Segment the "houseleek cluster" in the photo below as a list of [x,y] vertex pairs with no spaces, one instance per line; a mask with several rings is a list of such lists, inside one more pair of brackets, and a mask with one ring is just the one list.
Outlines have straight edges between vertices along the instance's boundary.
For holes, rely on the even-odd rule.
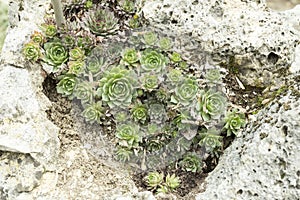
[[[175,161],[182,170],[191,173],[201,173],[205,165],[202,159],[198,154],[189,152],[192,146],[196,146],[212,155],[223,147],[223,138],[222,131],[228,136],[235,134],[245,126],[245,116],[235,110],[226,112],[227,108],[227,102],[226,97],[219,87],[221,75],[218,69],[212,69],[199,74],[180,53],[174,50],[172,39],[164,35],[159,35],[152,31],[133,32],[124,43],[109,41],[109,46],[105,50],[103,46],[93,46],[94,37],[88,37],[90,33],[102,37],[115,34],[119,30],[118,21],[110,9],[90,9],[86,12],[85,25],[90,32],[76,37],[72,32],[59,33],[53,24],[44,24],[41,32],[34,32],[30,41],[24,45],[23,52],[25,58],[30,61],[41,61],[53,67],[53,73],[58,73],[56,89],[58,93],[67,98],[81,103],[82,111],[81,115],[87,123],[105,125],[108,121],[106,114],[110,115],[114,125],[114,135],[116,143],[115,158],[120,161],[127,162],[143,163],[147,169],[153,169],[158,167],[167,160],[171,163]],[[145,179],[149,189],[165,193],[171,192],[180,186],[180,179],[173,174],[165,176],[161,173],[155,172],[149,174]],[[122,1],[122,5],[129,13],[132,9],[130,1]],[[214,127],[224,123],[223,130],[218,131]],[[169,160],[170,155],[176,160]]]

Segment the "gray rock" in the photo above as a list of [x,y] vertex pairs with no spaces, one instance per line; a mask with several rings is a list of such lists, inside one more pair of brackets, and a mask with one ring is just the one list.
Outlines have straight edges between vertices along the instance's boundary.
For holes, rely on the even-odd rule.
[[299,44],[299,30],[296,26],[299,21],[299,11],[277,12],[271,10],[267,8],[265,3],[258,3],[263,1],[219,0],[196,1],[194,0],[177,1],[167,0],[158,0],[154,1],[147,1],[143,11],[145,18],[149,20],[151,26],[161,29],[164,32],[170,32],[179,34],[181,38],[186,38],[192,41],[197,41],[201,44],[201,48],[210,55],[215,63],[223,65],[229,68],[236,67],[239,73],[239,77],[245,85],[264,87],[277,82],[282,73],[288,71],[293,60],[295,47]]
[[5,66],[0,73],[1,86],[0,84],[0,109],[1,113],[0,120],[0,150],[21,153],[30,154],[47,168],[53,170],[58,151],[58,140],[57,136],[58,130],[46,117],[45,109],[50,102],[39,100],[37,89],[31,85],[34,83],[41,84],[40,80],[35,78],[25,69],[20,69],[9,66]]
[[225,152],[215,170],[210,174],[206,180],[206,191],[197,196],[196,200],[216,199],[220,200],[224,199],[262,199],[271,200],[275,199],[286,200],[295,200],[299,198],[300,194],[300,154],[298,153],[300,150],[300,92],[300,86],[299,82],[295,82],[294,90],[289,91],[287,95],[282,96],[279,100],[272,102],[270,106],[263,110],[256,116],[256,120],[252,121]]
[[0,161],[1,159],[0,168],[0,183],[1,187],[0,190],[0,195],[1,199],[13,199],[17,197],[19,193],[32,191],[34,188],[38,186],[45,169],[40,163],[35,160],[28,154],[24,154],[12,153],[7,152],[5,153],[0,153]]
[[1,55],[1,62],[24,68],[26,65],[23,58],[22,54],[23,44],[29,41],[30,35],[35,31],[40,30],[39,26],[44,20],[44,16],[50,4],[50,0],[36,0],[28,1],[18,0],[16,1],[10,1],[9,4],[8,16],[9,20],[9,26],[3,47]]
[[[45,170],[52,171],[57,168],[57,159],[59,148],[58,133],[59,129],[54,124],[48,120],[45,111],[51,104],[42,92],[42,83],[44,79],[41,75],[42,73],[40,66],[30,63],[24,61],[21,52],[23,44],[28,38],[33,31],[38,29],[38,25],[42,22],[48,1],[10,1],[9,17],[10,27],[2,50],[0,70],[0,161],[0,199],[15,199],[28,200],[32,199],[31,192],[40,185]],[[27,69],[16,68],[21,67]]]

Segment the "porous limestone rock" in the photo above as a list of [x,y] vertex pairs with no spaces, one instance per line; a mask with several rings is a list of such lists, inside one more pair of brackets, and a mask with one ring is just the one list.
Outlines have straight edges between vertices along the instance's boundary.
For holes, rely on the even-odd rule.
[[37,24],[41,23],[47,7],[39,6],[45,4],[46,1],[14,1],[10,1],[9,18],[10,27],[3,48],[1,56],[0,75],[0,159],[0,199],[30,199],[25,196],[40,184],[40,181],[45,171],[52,171],[56,169],[58,153],[59,153],[58,128],[51,122],[47,118],[46,110],[51,104],[42,92],[42,84],[44,79],[42,75],[42,71],[38,65],[26,62],[22,58],[21,52],[24,41],[28,38],[32,31],[37,29]]
[[[29,36],[38,29],[50,7],[50,0],[18,0],[9,2],[9,28],[1,56],[0,73],[0,185],[0,199],[13,200],[38,200],[71,199],[107,200],[121,198],[124,193],[129,197],[134,195],[139,196],[143,199],[154,196],[150,193],[139,193],[127,170],[109,168],[89,155],[78,140],[72,141],[72,144],[63,146],[65,150],[61,150],[58,138],[60,129],[48,119],[46,111],[53,105],[41,90],[46,75],[39,64],[25,61],[22,55],[22,50],[24,43],[29,41]],[[75,138],[77,133],[70,131]]]
[[248,85],[258,87],[265,87],[271,84],[278,82],[283,73],[289,71],[289,68],[294,58],[294,49],[299,43],[299,30],[295,26],[299,22],[300,16],[298,11],[291,12],[278,12],[270,10],[263,1],[247,0],[249,1],[233,0],[209,0],[205,1],[191,0],[153,0],[146,2],[143,11],[144,17],[149,21],[150,25],[162,30],[164,32],[170,32],[175,33],[182,38],[188,38],[192,41],[197,41],[201,44],[201,48],[210,55],[214,63],[228,67],[226,68],[236,67],[239,73],[238,75],[244,85]]
[[3,47],[1,57],[1,62],[24,68],[24,63],[25,63],[24,59],[22,55],[22,51],[24,43],[28,42],[31,34],[35,31],[40,30],[40,25],[44,21],[44,17],[46,13],[50,6],[50,0],[43,0],[45,1],[38,0],[26,1],[20,0],[15,1],[9,1],[9,7],[8,14],[9,26]]
[[273,200],[294,200],[299,199],[300,195],[300,122],[300,90],[299,75],[290,83],[295,85],[287,94],[282,94],[281,98],[272,102],[268,107],[263,110],[256,116],[256,120],[250,122],[246,129],[238,136],[229,148],[225,150],[224,154],[221,158],[217,167],[209,175],[206,180],[206,191],[198,195],[196,199],[201,200],[217,199],[220,200],[237,199],[254,200],[258,199]]

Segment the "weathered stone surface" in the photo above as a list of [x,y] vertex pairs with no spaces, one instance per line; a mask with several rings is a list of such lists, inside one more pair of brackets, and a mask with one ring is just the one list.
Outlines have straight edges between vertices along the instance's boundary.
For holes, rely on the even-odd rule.
[[[58,137],[58,128],[51,122],[47,118],[45,111],[51,104],[42,92],[42,87],[43,77],[39,66],[25,62],[22,58],[21,52],[23,43],[27,40],[31,32],[37,29],[42,19],[46,8],[45,6],[39,7],[40,4],[44,4],[47,1],[41,1],[37,5],[36,1],[11,1],[10,4],[9,14],[10,28],[4,44],[1,56],[0,75],[0,158],[0,199],[13,199],[28,200],[32,199],[31,193],[35,188],[39,186],[45,171],[52,171],[56,169],[59,146]],[[21,67],[27,69],[16,68],[15,66]]]
[[[232,62],[238,67],[239,77],[245,85],[265,87],[278,81],[277,77],[281,77],[282,71],[287,71],[294,58],[294,49],[299,43],[299,31],[294,26],[295,22],[299,22],[299,15],[296,11],[282,12],[276,12],[267,8],[265,3],[257,3],[263,1],[217,0],[198,1],[192,0],[181,1],[163,0],[158,0],[154,1],[147,1],[143,11],[145,18],[148,19],[151,25],[164,31],[180,34],[184,34],[184,38],[190,38],[191,41],[198,41],[205,52],[211,55],[213,60],[218,64],[225,64],[228,68],[233,67]],[[294,23],[290,22],[293,17]],[[230,57],[232,58],[230,62],[228,61]]]
[[272,102],[270,106],[263,110],[256,116],[256,120],[251,122],[243,133],[242,132],[229,148],[225,152],[215,170],[209,176],[206,180],[207,187],[205,192],[197,196],[196,200],[217,199],[268,199],[266,200],[277,199],[294,200],[299,198],[300,194],[300,153],[299,155],[300,147],[300,85],[299,82],[295,84],[295,92],[291,91],[285,96],[283,96],[278,100]]
[[9,8],[8,12],[9,16],[9,26],[3,47],[1,57],[1,62],[24,68],[24,59],[21,53],[22,52],[23,44],[28,41],[31,34],[35,31],[40,30],[39,25],[43,22],[46,11],[50,5],[50,0],[43,0],[45,1],[38,0],[26,1],[20,0],[15,1],[9,1]]
[[30,155],[26,154],[8,153],[0,153],[0,178],[0,199],[13,199],[18,196],[18,193],[27,192],[31,192],[34,188],[38,186],[44,172],[45,168],[38,162],[33,159]]
[[0,53],[2,48],[2,47],[4,40],[4,39],[6,35],[6,31],[8,24],[7,10],[8,6],[7,3],[9,3],[5,0],[6,1],[1,0],[0,3]]
[[58,153],[58,141],[57,136],[58,130],[51,122],[47,120],[46,114],[42,108],[49,102],[39,102],[35,89],[32,85],[32,81],[39,81],[34,79],[26,69],[19,69],[9,66],[5,66],[0,73],[1,86],[0,84],[0,109],[1,113],[0,120],[0,150],[21,153],[30,154],[48,169],[52,168]]

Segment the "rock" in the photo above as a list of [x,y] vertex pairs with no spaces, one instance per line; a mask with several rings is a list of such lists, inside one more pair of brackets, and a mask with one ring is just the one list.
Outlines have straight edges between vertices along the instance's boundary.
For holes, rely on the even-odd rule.
[[19,153],[30,154],[49,170],[54,168],[55,162],[58,152],[58,140],[57,136],[58,130],[46,117],[45,109],[49,103],[46,101],[41,101],[38,97],[36,89],[32,85],[33,82],[41,84],[39,80],[34,79],[26,69],[18,69],[14,67],[5,65],[0,73],[0,79],[3,83],[0,86],[0,109],[1,113],[0,120],[0,150]]
[[225,150],[224,154],[220,160],[218,166],[210,174],[206,180],[206,192],[197,195],[197,200],[216,199],[220,200],[225,199],[279,199],[294,200],[300,197],[300,173],[299,169],[300,163],[300,147],[300,128],[299,124],[300,118],[300,86],[299,82],[295,82],[294,90],[290,90],[287,95],[283,95],[280,99],[274,101],[256,116],[256,120],[251,122],[247,127],[238,137],[229,148]]
[[[41,67],[35,64],[24,62],[21,52],[23,44],[28,38],[32,31],[38,29],[38,25],[43,19],[46,7],[41,5],[45,5],[46,1],[14,1],[10,1],[9,17],[10,27],[2,50],[0,70],[0,156],[0,199],[13,199],[28,200],[32,199],[31,192],[39,186],[45,171],[52,171],[56,170],[57,160],[59,149],[58,133],[59,129],[51,122],[47,118],[45,111],[51,104],[42,92],[42,87],[43,79]],[[15,67],[21,67],[25,69]]]
[[271,84],[276,84],[284,72],[287,72],[293,60],[295,48],[299,43],[299,30],[294,27],[295,22],[299,22],[300,16],[299,11],[276,12],[269,9],[263,1],[254,1],[228,0],[220,1],[216,0],[198,1],[193,0],[179,1],[165,0],[163,1],[156,0],[152,1],[147,1],[143,11],[145,18],[149,20],[150,25],[167,33],[169,32],[176,33],[179,37],[199,42],[202,49],[210,55],[214,63],[222,65],[228,68],[236,68],[239,77],[243,84],[258,87],[265,87]]
[[0,188],[0,195],[1,199],[12,199],[12,197],[17,197],[19,193],[32,191],[34,188],[38,186],[43,174],[45,170],[44,166],[37,161],[32,158],[29,154],[22,154],[5,152],[0,153],[0,161],[1,159],[0,168],[0,183],[1,187]]
[[46,0],[44,1],[40,0],[26,1],[20,0],[15,1],[10,1],[9,4],[8,16],[9,18],[9,24],[10,28],[8,28],[7,33],[3,47],[1,55],[1,62],[4,63],[9,64],[23,68],[25,67],[25,62],[23,57],[21,53],[24,43],[29,41],[30,35],[35,31],[40,30],[39,25],[43,22],[43,18],[50,5],[50,0]]

